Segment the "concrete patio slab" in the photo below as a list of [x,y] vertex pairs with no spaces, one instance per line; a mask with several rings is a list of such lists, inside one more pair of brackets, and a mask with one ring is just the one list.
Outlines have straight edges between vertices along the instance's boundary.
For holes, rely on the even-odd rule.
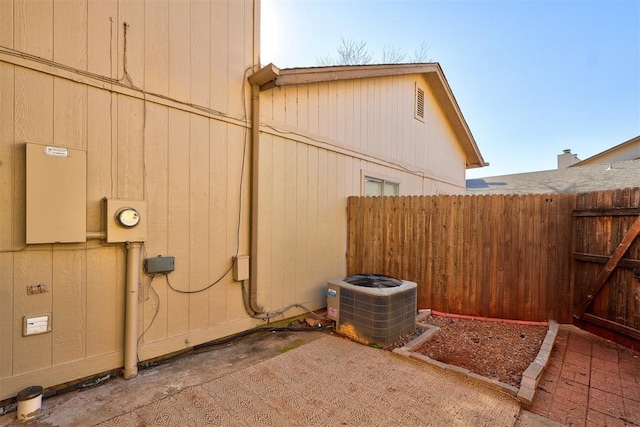
[[[513,397],[480,385],[473,381],[385,351],[368,347],[337,337],[324,334],[319,338],[299,332],[305,341],[295,348],[236,369],[218,370],[205,379],[202,372],[215,351],[198,355],[199,360],[182,363],[182,376],[177,372],[165,375],[173,364],[157,367],[152,374],[141,375],[133,381],[115,380],[90,390],[48,400],[43,403],[43,415],[36,421],[22,422],[18,425],[98,425],[103,426],[178,425],[436,425],[487,426],[513,426],[518,419],[520,405]],[[257,339],[247,344],[258,350],[263,344]],[[236,355],[250,353],[234,345]],[[234,357],[233,352],[226,352],[227,357]],[[286,348],[281,341],[277,347]],[[7,421],[7,413],[0,421]],[[224,363],[219,357],[215,363]]]

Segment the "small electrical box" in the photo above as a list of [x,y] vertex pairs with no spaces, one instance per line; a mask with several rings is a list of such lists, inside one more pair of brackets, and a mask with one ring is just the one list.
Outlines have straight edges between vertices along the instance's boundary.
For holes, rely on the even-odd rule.
[[158,256],[154,258],[146,258],[144,261],[144,266],[146,273],[150,275],[167,274],[175,270],[175,257],[171,256]]
[[250,268],[249,261],[250,257],[246,255],[240,255],[235,258],[233,268],[233,277],[235,281],[239,281],[248,280],[250,275]]

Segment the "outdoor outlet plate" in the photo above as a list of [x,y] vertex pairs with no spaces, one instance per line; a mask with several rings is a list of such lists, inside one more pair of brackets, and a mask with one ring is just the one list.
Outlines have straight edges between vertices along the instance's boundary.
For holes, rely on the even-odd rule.
[[27,294],[30,295],[34,295],[49,292],[49,289],[46,283],[39,283],[37,284],[27,285]]

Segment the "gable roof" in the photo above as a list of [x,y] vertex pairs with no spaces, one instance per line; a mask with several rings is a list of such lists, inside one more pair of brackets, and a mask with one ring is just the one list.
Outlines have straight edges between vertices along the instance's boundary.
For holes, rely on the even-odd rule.
[[475,168],[489,165],[484,160],[440,66],[437,62],[420,64],[359,65],[349,66],[309,67],[301,68],[279,69],[272,64],[267,65],[249,77],[251,83],[260,86],[260,90],[268,90],[274,87],[344,80],[415,74],[422,74],[430,86],[437,100],[463,149],[466,159],[466,168]]
[[533,194],[556,193],[576,193],[633,187],[640,187],[640,159],[605,164],[593,164],[580,167],[571,167],[562,169],[471,179],[466,180],[467,194]]
[[571,167],[583,166],[589,164],[608,162],[612,161],[629,160],[640,158],[640,135],[592,156],[574,164]]

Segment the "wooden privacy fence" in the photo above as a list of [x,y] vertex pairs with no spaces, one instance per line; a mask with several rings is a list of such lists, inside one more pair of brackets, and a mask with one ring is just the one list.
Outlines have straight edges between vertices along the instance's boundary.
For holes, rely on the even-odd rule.
[[[419,283],[418,307],[465,314],[500,318],[543,321],[551,319],[570,324],[577,305],[584,299],[588,281],[593,279],[593,273],[583,274],[578,270],[585,261],[574,260],[574,247],[595,248],[592,240],[604,239],[612,245],[620,241],[629,221],[606,225],[603,219],[592,231],[582,227],[579,235],[574,236],[574,210],[603,209],[640,206],[640,188],[583,194],[375,197],[350,197],[348,201],[348,241],[347,264],[348,274],[365,273],[386,274]],[[625,299],[625,323],[640,314],[640,306],[631,309],[635,283],[629,284]],[[594,252],[607,258],[611,255],[610,247]],[[596,308],[609,304],[598,300]],[[624,310],[615,308],[617,317]]]

